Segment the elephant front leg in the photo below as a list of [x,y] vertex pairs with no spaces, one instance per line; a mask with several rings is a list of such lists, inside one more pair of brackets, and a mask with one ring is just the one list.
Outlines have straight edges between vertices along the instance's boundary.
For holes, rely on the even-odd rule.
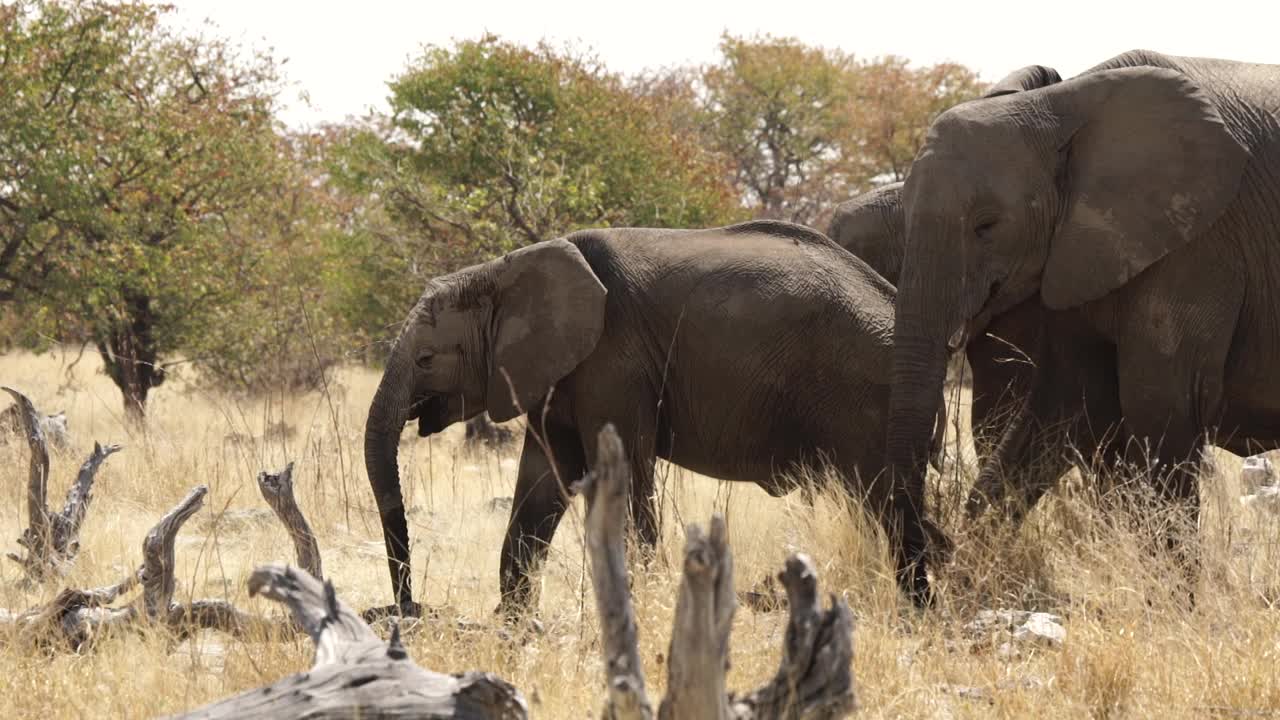
[[1005,516],[1017,526],[1079,457],[1095,458],[1114,465],[1114,440],[1122,422],[1114,348],[1105,340],[1087,337],[1057,327],[1039,354],[1042,359],[1029,383],[1026,397],[1019,403],[1008,427],[984,463],[966,504],[967,518],[972,521],[991,504],[1003,507]]
[[[1182,583],[1172,582],[1170,591],[1183,594],[1194,605],[1195,589],[1200,574],[1199,535],[1200,504],[1199,480],[1204,460],[1196,461],[1197,451],[1187,449],[1201,444],[1181,441],[1167,434],[1158,441],[1129,443],[1127,466],[1138,471],[1137,483],[1124,496],[1124,510],[1130,514],[1130,526],[1140,536],[1150,536],[1149,551],[1156,557],[1163,551],[1183,573]],[[1207,445],[1201,445],[1200,453],[1207,452]]]
[[531,573],[545,558],[557,527],[569,505],[568,486],[582,477],[586,470],[581,441],[576,429],[548,426],[543,439],[554,457],[554,466],[534,435],[533,421],[526,431],[514,495],[512,511],[501,553],[500,568],[500,586],[501,600],[497,612],[510,620],[528,611],[536,601]]
[[1139,479],[1150,484],[1136,486],[1140,496],[1154,497],[1154,505],[1141,502],[1129,503],[1140,531],[1154,527],[1158,534],[1152,551],[1157,552],[1161,546],[1183,570],[1185,596],[1194,603],[1194,589],[1199,577],[1200,476],[1203,470],[1203,459],[1208,447],[1204,433],[1207,418],[1213,417],[1218,398],[1198,396],[1192,392],[1176,394],[1151,391],[1152,386],[1133,383],[1124,389],[1125,422],[1132,439],[1126,446],[1128,466],[1139,469]]

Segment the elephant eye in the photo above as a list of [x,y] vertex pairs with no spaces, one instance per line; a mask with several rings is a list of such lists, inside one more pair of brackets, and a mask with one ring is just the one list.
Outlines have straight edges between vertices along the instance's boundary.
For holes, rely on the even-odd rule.
[[425,370],[430,369],[434,354],[429,352],[427,352],[419,356],[416,361],[417,368],[418,367]]
[[996,224],[996,220],[987,220],[979,223],[975,228],[976,235],[983,241],[990,241],[991,239],[992,232]]

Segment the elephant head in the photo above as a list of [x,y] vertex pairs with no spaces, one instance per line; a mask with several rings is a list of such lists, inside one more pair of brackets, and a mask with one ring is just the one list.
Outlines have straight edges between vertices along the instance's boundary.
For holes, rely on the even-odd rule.
[[1247,156],[1208,95],[1185,75],[1170,69],[1144,66],[1096,70],[1066,81],[1048,82],[1057,76],[1025,69],[998,84],[990,97],[954,106],[933,123],[902,190],[908,243],[896,306],[894,365],[888,436],[888,467],[909,477],[921,477],[935,404],[948,354],[984,329],[989,319],[1036,295],[1050,309],[1074,308],[1112,293],[1175,249],[1201,235],[1222,215],[1238,191]]
[[[864,261],[896,287],[899,283],[906,238],[902,202],[903,182],[893,182],[874,189],[841,204],[837,207],[828,227],[827,235],[834,241]],[[1038,65],[1031,65],[1018,70],[993,85],[983,97],[989,98],[1041,87],[1059,82],[1061,78],[1054,69]]]
[[397,464],[399,438],[406,422],[417,418],[419,435],[427,436],[487,410],[494,422],[509,420],[538,401],[554,384],[572,371],[594,348],[603,330],[606,291],[576,246],[561,238],[520,249],[496,260],[431,281],[409,315],[388,356],[385,371],[371,404],[365,431],[365,464],[380,515],[396,601],[402,608],[411,605],[408,534]]
[[872,190],[839,205],[832,218],[827,234],[833,241],[864,261],[874,270],[896,287],[898,283],[905,241],[901,199],[902,182],[894,182]]

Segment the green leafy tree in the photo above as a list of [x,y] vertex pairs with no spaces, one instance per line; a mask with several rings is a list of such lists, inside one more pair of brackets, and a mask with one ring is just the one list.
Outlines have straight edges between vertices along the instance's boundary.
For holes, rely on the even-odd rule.
[[849,112],[857,66],[851,54],[807,46],[794,39],[768,37],[740,38],[724,35],[720,43],[721,62],[705,68],[701,80],[705,87],[709,142],[732,162],[734,183],[743,195],[743,202],[763,217],[809,223],[832,198],[847,196],[851,170],[857,169],[847,142],[852,136],[855,118]]
[[282,134],[278,143],[283,168],[272,184],[255,199],[254,212],[229,215],[225,233],[252,247],[254,264],[239,277],[236,295],[224,298],[208,311],[199,332],[186,337],[183,350],[198,361],[199,380],[218,390],[253,393],[325,389],[331,369],[349,356],[355,337],[338,307],[348,262],[336,254],[331,239],[344,236],[357,206],[328,180],[324,162],[330,136],[328,131]]
[[405,260],[403,265],[431,275],[590,225],[709,226],[733,220],[738,212],[718,157],[691,137],[675,132],[664,113],[593,59],[542,45],[528,49],[490,37],[429,49],[390,83],[391,114],[350,135],[343,149],[335,153],[334,176],[351,188],[376,194],[384,204],[383,216],[409,243],[386,251]]
[[241,57],[223,40],[174,35],[160,23],[164,8],[138,3],[112,3],[89,0],[36,0],[0,8],[0,137],[0,298],[18,303],[31,318],[30,333],[81,337],[93,343],[123,396],[127,416],[141,420],[149,391],[165,380],[161,357],[180,350],[209,321],[221,304],[238,296],[261,255],[250,237],[229,231],[236,217],[252,212],[282,171],[275,125],[276,64],[266,56]]

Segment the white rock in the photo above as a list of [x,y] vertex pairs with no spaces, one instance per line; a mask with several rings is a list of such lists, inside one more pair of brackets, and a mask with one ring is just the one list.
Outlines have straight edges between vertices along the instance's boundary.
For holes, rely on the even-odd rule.
[[1255,493],[1264,486],[1273,486],[1275,482],[1275,472],[1273,464],[1267,457],[1260,455],[1245,458],[1241,474],[1242,486],[1246,493]]
[[966,630],[974,641],[974,649],[995,647],[998,656],[1008,660],[1019,656],[1019,648],[1034,646],[1055,648],[1061,646],[1066,636],[1066,631],[1059,616],[1047,613],[1005,609],[1007,610],[983,610],[966,626]]
[[1244,507],[1259,511],[1280,512],[1280,486],[1270,485],[1257,488],[1257,492],[1243,496],[1239,499]]
[[1059,647],[1066,639],[1066,630],[1060,623],[1061,619],[1054,615],[1033,612],[1013,633],[1014,642],[1034,643],[1052,647]]

